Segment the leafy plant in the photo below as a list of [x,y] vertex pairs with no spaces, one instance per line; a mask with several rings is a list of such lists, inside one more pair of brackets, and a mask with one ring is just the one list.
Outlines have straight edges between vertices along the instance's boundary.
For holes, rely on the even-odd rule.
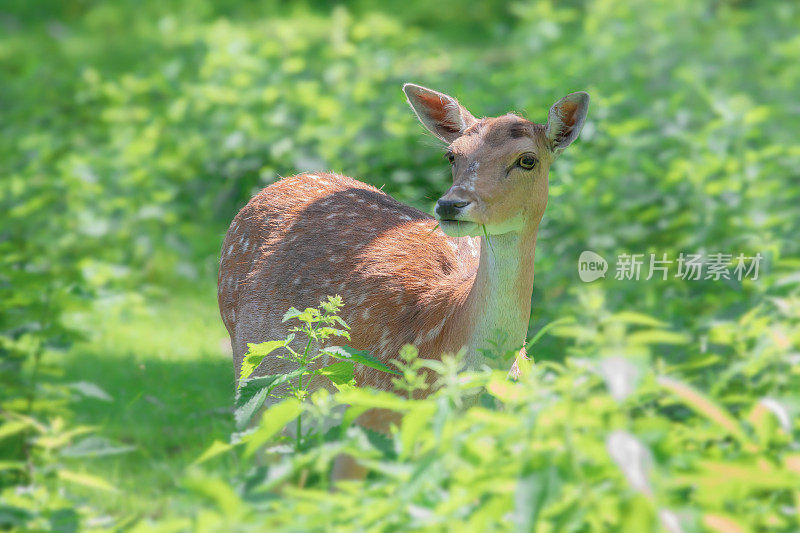
[[[305,400],[315,377],[324,377],[337,387],[355,384],[355,365],[359,364],[390,374],[398,373],[371,356],[368,352],[354,349],[348,346],[326,346],[327,340],[338,338],[350,340],[349,327],[338,314],[343,305],[341,297],[337,295],[320,302],[319,308],[310,308],[300,311],[292,307],[284,315],[282,322],[297,320],[300,324],[289,329],[290,333],[284,340],[259,343],[248,343],[248,351],[244,356],[237,388],[237,404],[235,415],[238,429],[244,429],[269,396],[282,386],[288,390],[280,393],[279,397],[292,397],[301,402]],[[250,377],[266,357],[279,349],[286,351],[273,356],[290,361],[297,368],[287,373]],[[300,449],[302,437],[302,413],[296,418],[296,447]],[[297,335],[306,341],[301,351],[297,351],[291,346]],[[340,360],[322,367],[321,361],[332,358]]]

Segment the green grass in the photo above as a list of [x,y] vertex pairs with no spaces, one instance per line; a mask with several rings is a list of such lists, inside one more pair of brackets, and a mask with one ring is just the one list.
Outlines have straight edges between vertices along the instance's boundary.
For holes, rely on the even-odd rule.
[[64,382],[86,381],[98,385],[112,397],[112,402],[86,398],[73,403],[75,422],[99,427],[99,434],[117,443],[137,447],[132,453],[90,459],[75,459],[70,467],[101,476],[120,490],[115,493],[98,494],[82,488],[78,493],[91,497],[92,503],[113,514],[135,513],[155,517],[175,502],[165,494],[174,493],[187,466],[215,439],[227,440],[232,430],[231,410],[233,389],[233,373],[227,345],[228,337],[219,317],[213,290],[204,285],[191,291],[149,298],[137,304],[119,302],[100,305],[79,319],[82,325],[92,330],[92,339],[75,345],[62,362]]

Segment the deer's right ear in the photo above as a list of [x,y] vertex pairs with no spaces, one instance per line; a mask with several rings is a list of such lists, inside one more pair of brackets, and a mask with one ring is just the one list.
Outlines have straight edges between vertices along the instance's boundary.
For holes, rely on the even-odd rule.
[[584,124],[588,109],[589,95],[583,91],[570,94],[556,102],[550,109],[546,129],[546,136],[549,140],[551,149],[556,156],[574,141],[578,136]]
[[461,135],[465,129],[474,124],[476,120],[455,98],[424,87],[412,84],[404,84],[403,89],[410,105],[424,126],[435,135],[449,144]]

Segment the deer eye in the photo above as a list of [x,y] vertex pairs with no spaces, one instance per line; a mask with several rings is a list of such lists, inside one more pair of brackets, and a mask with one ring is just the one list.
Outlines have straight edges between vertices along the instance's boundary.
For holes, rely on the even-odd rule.
[[453,152],[449,151],[445,153],[446,160],[447,159],[451,165],[453,165],[455,160],[455,157]]
[[533,169],[537,162],[537,159],[533,155],[529,154],[522,154],[517,161],[517,163],[522,169],[529,170]]

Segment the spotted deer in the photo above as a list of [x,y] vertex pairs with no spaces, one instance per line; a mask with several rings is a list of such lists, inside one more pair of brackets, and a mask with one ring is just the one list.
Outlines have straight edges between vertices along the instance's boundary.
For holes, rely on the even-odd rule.
[[[585,121],[589,97],[584,91],[570,94],[551,106],[546,124],[536,124],[514,114],[477,119],[451,96],[408,83],[402,88],[421,123],[447,145],[445,154],[452,168],[453,184],[437,202],[434,217],[399,202],[375,187],[345,176],[327,173],[306,173],[284,178],[262,190],[236,215],[223,242],[218,284],[218,299],[222,317],[231,339],[236,377],[249,344],[284,338],[288,330],[281,317],[289,307],[316,306],[326,295],[341,294],[345,305],[341,315],[351,328],[351,347],[364,349],[388,365],[404,344],[417,345],[421,357],[435,358],[464,349],[468,366],[479,365],[483,349],[518,350],[524,344],[530,315],[537,231],[547,203],[549,167],[562,151],[576,139]],[[357,384],[390,390],[391,375],[365,367],[356,369]],[[277,374],[292,370],[289,360],[270,356],[256,373]],[[360,421],[364,426],[386,431],[387,418],[366,413]],[[305,339],[296,338],[298,348],[305,345]]]

